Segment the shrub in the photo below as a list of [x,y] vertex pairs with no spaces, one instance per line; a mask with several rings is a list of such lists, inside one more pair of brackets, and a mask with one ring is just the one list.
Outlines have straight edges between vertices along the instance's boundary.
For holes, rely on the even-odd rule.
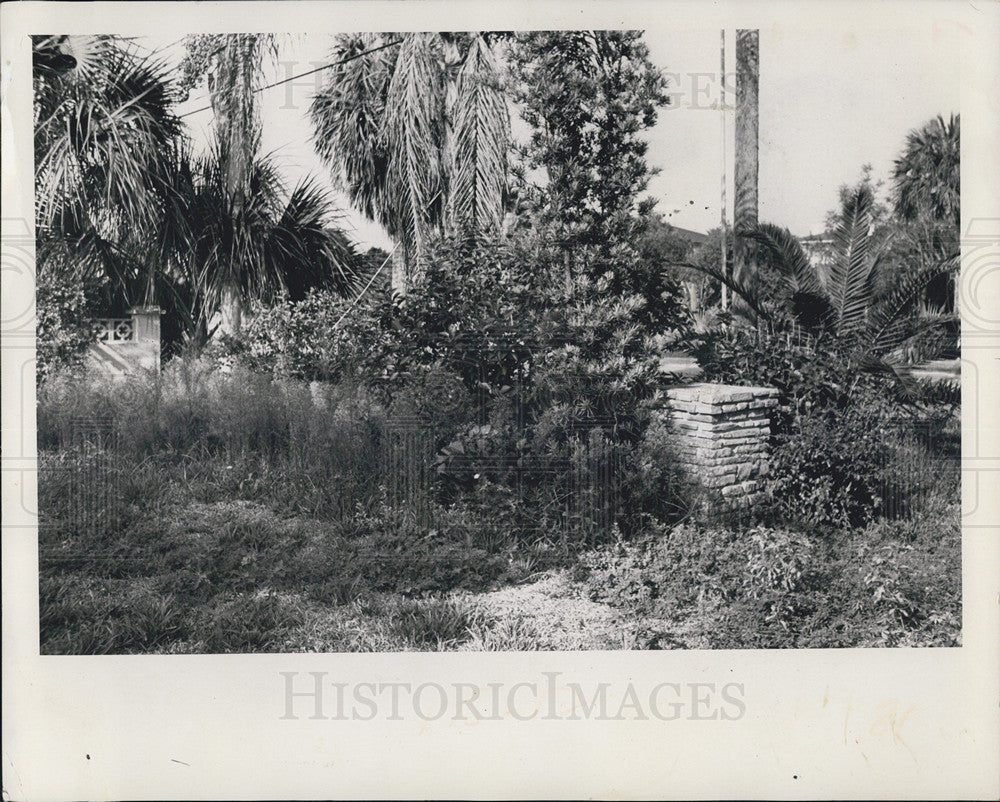
[[42,381],[54,373],[82,365],[87,347],[96,340],[97,327],[94,321],[94,304],[90,288],[64,275],[58,275],[54,270],[40,270],[37,277],[35,297],[36,311],[36,367],[38,382]]
[[756,527],[745,532],[685,524],[674,528],[667,536],[631,544],[619,543],[584,559],[588,595],[592,598],[647,615],[672,615],[679,606],[695,604],[724,604],[742,603],[761,608],[763,621],[785,621],[795,608],[788,600],[803,584],[812,553],[811,543],[802,536],[785,530]]
[[747,530],[684,524],[632,543],[620,542],[581,556],[579,567],[585,594],[646,619],[641,643],[650,648],[663,643],[701,648],[752,648],[958,645],[961,635],[961,532],[957,501],[928,506],[924,515],[914,520],[880,521],[833,538],[802,535],[792,529],[756,526]]
[[768,386],[779,390],[778,404],[772,413],[772,432],[778,434],[791,431],[799,417],[830,408],[843,408],[847,406],[851,389],[858,377],[846,373],[846,361],[833,350],[826,348],[818,341],[796,332],[780,332],[752,329],[734,323],[728,326],[721,326],[686,341],[702,369],[704,380],[728,384]]
[[756,527],[743,535],[749,539],[746,572],[743,582],[743,587],[748,597],[754,600],[763,602],[768,608],[764,620],[768,622],[775,621],[787,628],[789,620],[798,612],[796,593],[803,587],[812,563],[814,552],[813,544],[802,535],[784,530]]
[[865,524],[873,518],[881,506],[887,460],[886,428],[877,419],[857,414],[832,413],[811,415],[800,418],[795,429],[777,436],[765,484],[770,511],[782,520],[834,527],[849,527]]

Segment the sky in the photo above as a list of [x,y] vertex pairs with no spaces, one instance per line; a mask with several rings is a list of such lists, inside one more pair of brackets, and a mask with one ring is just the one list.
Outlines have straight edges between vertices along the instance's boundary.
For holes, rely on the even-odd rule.
[[[859,179],[863,165],[871,163],[875,179],[888,179],[893,159],[902,151],[907,133],[939,114],[959,113],[960,81],[957,31],[900,19],[893,28],[862,30],[845,22],[842,30],[784,24],[760,29],[759,152],[759,218],[803,235],[822,231],[826,214],[836,206],[838,187]],[[673,225],[704,232],[719,224],[722,180],[723,124],[727,135],[728,221],[732,221],[733,104],[735,31],[727,31],[726,107],[720,110],[720,29],[648,29],[645,34],[652,62],[667,74],[672,103],[660,111],[656,125],[648,131],[647,164],[659,170],[645,193],[657,199],[657,210]],[[310,174],[329,184],[329,172],[313,149],[308,109],[322,72],[261,92],[262,148],[275,153],[290,185]],[[332,35],[311,34],[283,36],[279,62],[267,67],[267,83],[306,72],[328,61]],[[361,247],[390,245],[382,228],[352,209],[344,196],[334,192],[344,211],[342,223]],[[197,146],[206,143],[212,122],[211,111],[197,111],[184,119]],[[184,52],[178,41],[146,37],[143,44],[175,63]],[[183,115],[208,104],[202,86],[178,109]]]

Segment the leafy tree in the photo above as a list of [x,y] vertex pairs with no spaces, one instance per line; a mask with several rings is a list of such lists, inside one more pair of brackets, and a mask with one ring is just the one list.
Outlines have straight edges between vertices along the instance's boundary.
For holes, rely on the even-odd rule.
[[81,365],[87,348],[95,339],[97,330],[93,320],[93,298],[87,287],[71,275],[57,275],[51,270],[39,272],[35,290],[37,329],[37,345],[36,364],[37,378],[40,382],[57,371]]
[[419,265],[432,235],[467,230],[487,235],[499,233],[507,179],[506,152],[510,123],[492,34],[413,33],[400,35],[352,34],[339,36],[330,58],[339,64],[331,69],[311,108],[317,150],[333,171],[334,177],[362,213],[381,224],[397,243],[392,286],[404,291],[409,276]]
[[[652,319],[666,319],[666,310],[656,309],[660,303],[668,302],[676,293],[675,287],[678,283],[684,288],[689,310],[692,314],[700,312],[710,304],[717,293],[717,285],[702,272],[684,267],[674,267],[689,260],[709,266],[720,265],[721,238],[716,230],[708,233],[706,242],[697,244],[681,234],[658,213],[651,212],[642,218],[643,228],[637,240],[637,246],[642,262],[641,270],[642,280],[640,285]],[[664,273],[670,281],[664,283]]]
[[[640,31],[550,31],[516,34],[510,48],[515,87],[514,96],[532,133],[522,152],[525,204],[535,212],[537,226],[550,229],[567,248],[610,249],[628,239],[637,229],[638,195],[645,189],[653,172],[645,161],[647,146],[642,133],[655,124],[657,109],[667,104],[666,79],[649,60],[649,52]],[[529,172],[542,169],[546,181],[541,185],[531,184]]]
[[[654,172],[647,164],[644,132],[655,123],[658,109],[668,103],[665,78],[649,59],[649,51],[639,31],[554,31],[516,34],[508,47],[515,99],[532,134],[519,151],[517,193],[518,227],[533,231],[535,248],[559,253],[565,285],[574,286],[583,277],[600,284],[611,297],[644,301],[635,313],[639,327],[655,334],[676,327],[685,317],[677,282],[663,280],[662,267],[654,265],[658,223],[650,214],[654,201],[638,199]],[[646,256],[641,253],[643,231],[648,229]]]

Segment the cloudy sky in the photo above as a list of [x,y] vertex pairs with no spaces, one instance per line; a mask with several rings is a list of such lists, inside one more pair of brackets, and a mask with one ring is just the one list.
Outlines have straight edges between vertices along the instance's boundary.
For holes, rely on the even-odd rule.
[[[786,226],[799,235],[821,231],[826,213],[835,206],[838,186],[857,180],[863,165],[870,162],[876,177],[885,178],[908,133],[937,114],[959,113],[960,80],[959,31],[923,21],[895,20],[893,28],[859,30],[851,27],[848,19],[840,32],[827,26],[775,25],[760,30],[760,219]],[[660,169],[647,191],[658,200],[658,210],[675,225],[703,232],[718,224],[721,189],[723,118],[727,118],[728,176],[732,176],[732,111],[719,110],[720,29],[665,30],[651,27],[645,31],[653,62],[668,75],[673,101],[649,133],[648,163]],[[326,180],[328,174],[313,150],[307,109],[321,73],[262,92],[263,147],[277,154],[290,182],[312,172]],[[309,71],[327,61],[332,36],[313,34],[284,37],[280,62],[268,69],[268,82]],[[386,246],[388,241],[380,227],[357,214],[342,197],[346,224],[360,244]],[[205,142],[212,120],[211,111],[198,111],[184,118],[196,142]],[[176,61],[183,51],[176,39],[145,38],[143,44]],[[203,89],[196,89],[181,109],[182,114],[207,105]],[[727,73],[734,70],[734,31],[727,34]],[[730,189],[728,218],[732,220]]]

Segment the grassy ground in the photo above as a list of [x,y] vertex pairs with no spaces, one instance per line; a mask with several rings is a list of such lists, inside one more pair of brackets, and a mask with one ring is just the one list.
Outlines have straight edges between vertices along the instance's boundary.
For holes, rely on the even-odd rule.
[[358,535],[348,540],[341,525],[300,516],[281,516],[262,504],[244,501],[172,505],[158,521],[140,521],[121,535],[96,541],[88,536],[64,537],[43,544],[41,599],[42,653],[173,653],[299,651],[385,651],[456,649],[502,650],[623,648],[631,645],[629,632],[609,606],[585,599],[563,570],[525,573],[525,561],[434,543],[407,544],[391,536]]
[[[450,509],[429,531],[405,520],[377,491],[382,466],[373,447],[377,417],[369,410],[317,409],[303,388],[277,386],[253,376],[209,380],[186,371],[154,382],[113,388],[50,385],[39,406],[40,644],[43,654],[76,654],[451,650],[535,650],[958,645],[961,631],[961,548],[956,461],[932,477],[932,491],[908,521],[874,523],[863,530],[805,531],[759,526],[753,521],[649,526],[644,536],[571,551],[535,519],[530,537],[517,518],[500,514],[494,502]],[[101,414],[115,422],[115,438],[98,448],[73,441],[74,419]]]
[[[899,645],[956,645],[960,628],[960,539],[955,510],[943,510],[919,524],[889,525],[856,534],[840,543],[826,539],[811,551],[812,567],[785,587],[783,576],[771,577],[772,586],[743,588],[738,578],[767,547],[749,547],[750,535],[687,526],[646,542],[604,547],[535,571],[526,559],[434,542],[411,543],[383,534],[345,533],[343,526],[302,516],[279,515],[265,505],[243,500],[169,505],[160,518],[137,521],[122,534],[87,543],[71,536],[44,543],[41,571],[41,650],[48,654],[387,651],[428,650],[541,650]],[[702,549],[687,548],[697,538]]]

